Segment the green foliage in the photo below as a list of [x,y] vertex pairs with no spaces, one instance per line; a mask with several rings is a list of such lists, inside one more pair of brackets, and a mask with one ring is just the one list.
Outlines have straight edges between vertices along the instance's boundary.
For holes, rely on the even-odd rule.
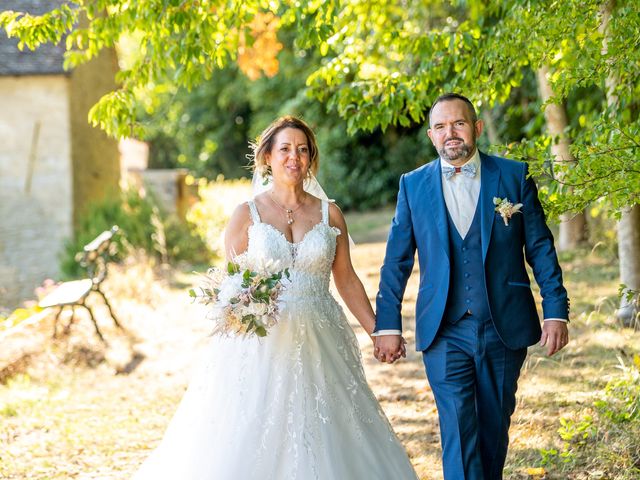
[[167,259],[170,263],[181,262],[186,262],[193,265],[209,265],[215,257],[215,253],[209,249],[203,240],[197,233],[193,224],[187,221],[181,220],[176,215],[169,215],[161,218],[166,244]]
[[228,66],[220,70],[217,75],[189,92],[183,89],[170,89],[155,98],[155,111],[146,115],[144,121],[151,146],[151,165],[159,167],[187,167],[195,176],[213,179],[221,173],[228,179],[251,173],[247,169],[248,139],[254,137],[277,117],[286,114],[295,114],[303,117],[315,130],[320,147],[320,171],[318,176],[330,197],[335,199],[342,208],[362,210],[394,202],[400,175],[435,157],[435,152],[431,147],[423,128],[415,124],[408,127],[390,127],[384,132],[379,128],[370,133],[361,132],[352,136],[345,135],[347,123],[334,112],[329,112],[316,100],[308,96],[304,80],[320,60],[313,50],[302,50],[295,47],[293,33],[290,29],[282,29],[279,36],[285,47],[278,57],[279,71],[273,78],[262,77],[252,82],[235,66]]
[[[0,13],[0,27],[5,28],[10,36],[15,36],[19,38],[18,48],[22,50],[26,47],[32,50],[44,43],[50,42],[56,44],[61,41],[65,32],[72,30],[78,19],[78,10],[73,8],[64,2],[60,7],[42,15],[38,16],[11,11],[4,11]],[[67,48],[69,49],[73,42],[72,40],[67,40]]]
[[532,140],[525,140],[510,147],[510,156],[529,161],[531,174],[547,180],[544,201],[545,208],[553,217],[565,212],[578,212],[583,210],[589,205],[601,199],[606,199],[607,204],[616,218],[620,216],[622,210],[629,205],[640,203],[640,170],[637,159],[640,152],[640,123],[625,124],[613,119],[600,118],[592,121],[588,128],[571,129],[568,133],[573,139],[572,152],[576,162],[555,162],[548,148],[555,140],[545,135],[541,135]]
[[[540,134],[540,115],[533,114],[522,130],[502,129],[504,143],[516,142],[511,151],[515,157],[532,161],[532,174],[543,176],[550,213],[580,210],[597,199],[606,199],[613,214],[640,201],[640,173],[636,163],[640,148],[640,83],[640,9],[634,0],[579,0],[524,2],[518,0],[446,2],[433,0],[265,1],[220,2],[216,0],[138,1],[121,0],[86,2],[78,0],[39,18],[8,11],[0,13],[0,26],[30,49],[45,41],[58,41],[67,33],[67,66],[75,66],[127,37],[137,39],[137,53],[118,75],[119,90],[103,97],[90,113],[92,121],[113,135],[142,135],[144,127],[137,120],[137,101],[166,84],[190,89],[221,74],[219,70],[241,58],[240,50],[254,42],[253,20],[265,12],[280,17],[279,29],[292,35],[288,50],[313,52],[314,61],[299,69],[300,80],[306,82],[306,91],[339,115],[348,133],[386,131],[393,126],[410,129],[426,120],[427,109],[438,94],[452,90],[464,92],[483,108],[501,110],[514,119],[530,114],[529,106],[518,107],[513,98],[532,85],[532,73],[547,65],[556,102],[568,102],[574,121],[569,132],[575,164],[554,165],[549,149],[556,140]],[[286,89],[288,97],[248,94],[253,112],[272,101],[288,112],[297,113],[296,108],[309,105],[302,88]],[[227,151],[223,129],[211,136],[212,129],[204,129],[193,153],[205,164],[214,153],[224,157]],[[182,125],[163,133],[170,139],[189,129],[189,116],[179,115]],[[247,132],[257,133],[255,126],[269,123],[256,113]],[[188,143],[177,139],[177,152],[188,156]],[[348,161],[344,166],[343,171],[366,171]],[[234,97],[247,83],[238,82],[230,96]],[[376,194],[367,190],[353,205]],[[263,114],[271,120],[277,108],[266,109]],[[373,176],[366,181],[386,183],[387,179]],[[274,81],[264,92],[284,86]],[[312,120],[332,120],[319,115]],[[216,108],[225,109],[223,100]],[[223,125],[234,125],[227,118]]]
[[108,1],[101,0],[89,2],[75,1],[72,8],[67,4],[39,18],[6,10],[0,14],[0,26],[5,28],[9,36],[17,36],[21,41],[21,46],[32,48],[47,41],[57,43],[67,33],[66,45],[67,51],[65,65],[70,69],[95,57],[101,49],[114,47],[124,33],[137,34],[140,56],[116,76],[122,88],[112,94],[105,95],[89,114],[92,121],[113,136],[126,136],[139,131],[135,118],[132,93],[169,79],[188,88],[212,77],[214,70],[224,66],[237,57],[238,44],[247,33],[248,24],[263,3],[259,1],[227,2],[190,0],[174,1],[143,0],[132,2],[125,0]]
[[630,422],[636,422],[640,423],[640,356],[636,355],[633,360],[633,365],[627,367],[621,361],[621,367],[622,375],[618,378],[614,379],[608,383],[605,389],[605,398],[594,403],[598,412],[614,424],[621,425]]
[[640,355],[635,355],[631,366],[620,362],[620,373],[608,382],[600,399],[596,400],[591,408],[595,415],[589,413],[582,415],[578,421],[567,418],[561,418],[558,433],[563,442],[560,450],[553,448],[541,450],[542,464],[555,466],[558,470],[567,473],[580,469],[603,472],[602,478],[611,478],[629,480],[637,478],[640,473],[640,446],[637,441],[640,436]]
[[[530,83],[530,72],[545,64],[551,68],[550,81],[557,95],[553,102],[570,101],[570,113],[578,120],[567,134],[572,139],[575,163],[555,164],[549,148],[557,139],[546,138],[538,128],[528,132],[525,124],[525,141],[510,150],[514,157],[533,162],[532,174],[546,176],[548,201],[546,205],[554,216],[567,211],[579,211],[596,199],[605,198],[614,214],[640,201],[640,171],[636,165],[640,150],[637,80],[640,66],[640,10],[634,1],[609,2],[611,17],[605,30],[604,13],[607,2],[570,0],[562,2],[461,2],[448,6],[443,2],[424,1],[406,2],[375,2],[376,8],[368,12],[369,2],[350,2],[341,10],[332,24],[335,33],[330,39],[327,60],[308,80],[314,94],[326,101],[348,120],[351,131],[421,119],[435,97],[446,90],[463,91],[484,108],[511,102],[513,90]],[[503,136],[504,142],[520,141],[522,132],[514,132],[515,136]]]
[[133,249],[141,249],[161,260],[170,261],[186,260],[195,263],[207,263],[212,255],[190,226],[170,217],[165,218],[151,199],[142,195],[133,188],[123,191],[120,197],[111,197],[89,206],[85,215],[80,219],[74,239],[67,242],[61,258],[61,270],[65,278],[79,278],[85,273],[76,260],[77,253],[82,251],[83,247],[101,233],[117,224],[120,229],[114,240],[118,250],[113,259],[117,261]]
[[187,167],[195,177],[215,178],[219,173],[230,179],[246,174],[249,132],[252,110],[247,97],[250,82],[234,65],[222,69],[212,78],[190,91],[170,86],[165,93],[156,94],[156,105],[141,117],[145,126],[145,138],[150,144],[150,168],[164,168]]
[[343,121],[334,118],[334,123],[328,122],[318,129],[318,140],[323,148],[318,178],[324,186],[330,198],[334,198],[344,210],[366,210],[394,202],[400,175],[421,165],[435,158],[436,154],[428,140],[423,128],[416,126],[409,128],[392,127],[383,133],[380,128],[368,134],[359,133],[351,137],[344,135],[346,127]]

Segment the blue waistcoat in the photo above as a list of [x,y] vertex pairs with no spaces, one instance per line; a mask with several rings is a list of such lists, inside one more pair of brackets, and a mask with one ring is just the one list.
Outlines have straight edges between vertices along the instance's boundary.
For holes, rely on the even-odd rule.
[[450,285],[444,316],[444,321],[454,323],[468,312],[480,320],[486,320],[491,317],[485,281],[482,253],[479,207],[477,207],[470,229],[463,240],[447,210],[447,218],[451,258]]

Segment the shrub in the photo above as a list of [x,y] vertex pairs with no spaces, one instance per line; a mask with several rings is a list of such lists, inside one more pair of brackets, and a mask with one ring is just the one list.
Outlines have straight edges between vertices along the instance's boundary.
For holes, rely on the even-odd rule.
[[563,441],[561,449],[540,450],[543,465],[554,465],[560,471],[567,473],[579,470],[596,471],[601,474],[600,478],[607,478],[621,480],[628,480],[640,478],[640,445],[637,440],[640,436],[640,356],[635,355],[632,364],[626,365],[621,361],[620,372],[608,382],[601,397],[587,409],[595,415],[585,414],[577,421],[561,417],[558,432]]
[[82,251],[83,247],[103,231],[109,229],[114,225],[118,225],[120,229],[114,240],[117,246],[117,252],[114,259],[119,260],[128,254],[131,248],[142,249],[151,255],[164,262],[183,260],[193,263],[204,263],[211,260],[212,254],[190,224],[181,222],[173,216],[167,216],[163,214],[149,195],[144,195],[135,189],[131,188],[122,192],[118,197],[105,199],[90,206],[80,220],[73,239],[67,243],[61,257],[61,270],[64,278],[78,278],[84,274],[83,269],[76,260],[77,253]]

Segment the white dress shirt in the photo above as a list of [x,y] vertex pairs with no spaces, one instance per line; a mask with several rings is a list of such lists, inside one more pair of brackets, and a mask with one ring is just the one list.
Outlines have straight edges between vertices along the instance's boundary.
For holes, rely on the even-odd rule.
[[[481,184],[481,161],[477,147],[471,158],[460,167],[469,163],[476,164],[476,172],[475,177],[471,178],[461,173],[456,173],[448,179],[441,173],[442,188],[444,199],[447,209],[456,228],[462,239],[466,237],[472,223],[477,207],[480,194]],[[372,334],[372,336],[393,335],[400,335],[403,333],[399,330],[381,330]],[[453,167],[450,163],[440,157],[441,166],[446,165]],[[566,319],[550,318],[543,321],[553,320],[567,322]]]
[[[455,226],[462,239],[466,237],[475,215],[481,188],[480,156],[476,147],[474,155],[463,165],[470,164],[475,164],[476,168],[476,172],[475,177],[471,178],[461,173],[456,173],[448,179],[442,174],[441,177],[444,200],[448,211]],[[455,167],[445,160],[441,158],[441,170],[443,165]]]

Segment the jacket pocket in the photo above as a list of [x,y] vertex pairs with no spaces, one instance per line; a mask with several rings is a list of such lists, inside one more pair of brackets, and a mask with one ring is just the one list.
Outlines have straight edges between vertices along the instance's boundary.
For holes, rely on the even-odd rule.
[[530,284],[529,283],[521,282],[507,281],[508,285],[513,286],[517,286],[521,287],[530,288]]

